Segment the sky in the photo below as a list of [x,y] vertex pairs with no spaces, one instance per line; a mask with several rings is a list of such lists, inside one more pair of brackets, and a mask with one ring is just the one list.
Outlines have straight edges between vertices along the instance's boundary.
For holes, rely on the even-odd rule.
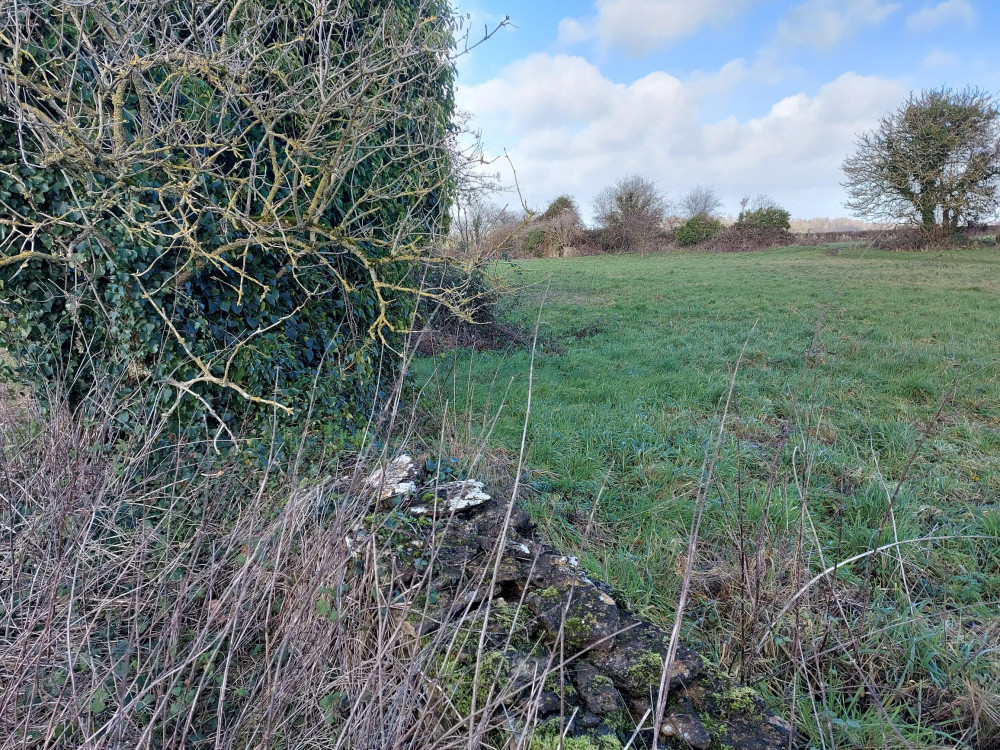
[[[696,185],[713,186],[724,200],[724,213],[735,214],[742,195],[767,193],[799,218],[846,216],[840,164],[852,151],[857,135],[875,126],[881,116],[897,108],[912,91],[945,85],[960,88],[969,84],[1000,93],[1000,0],[456,0],[473,41],[508,15],[512,25],[458,59],[458,107],[471,113],[489,157],[508,156],[527,205],[541,209],[563,192],[576,198],[586,219],[595,194],[621,177],[638,172],[674,199]],[[515,181],[505,158],[494,165],[509,185]]]

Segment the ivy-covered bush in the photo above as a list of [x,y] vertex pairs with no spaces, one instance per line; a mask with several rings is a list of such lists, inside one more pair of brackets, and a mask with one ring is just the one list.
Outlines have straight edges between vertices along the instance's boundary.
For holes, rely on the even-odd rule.
[[541,213],[538,218],[543,221],[547,221],[555,219],[567,211],[572,211],[575,215],[579,216],[579,209],[574,199],[568,195],[564,194],[555,198],[549,205],[544,212]]
[[529,256],[540,257],[546,242],[547,236],[544,227],[532,227],[527,232],[524,242],[525,251]]
[[790,212],[776,204],[769,204],[742,211],[738,217],[737,226],[760,230],[790,230]]
[[314,395],[314,416],[349,425],[369,408],[391,373],[392,353],[408,323],[415,299],[412,270],[447,221],[451,189],[447,140],[453,104],[453,17],[447,0],[353,0],[328,6],[295,0],[231,0],[203,5],[164,0],[28,0],[0,13],[0,346],[9,352],[20,377],[38,384],[58,378],[78,402],[96,382],[109,378],[122,392],[174,416],[199,411],[211,423],[234,425],[258,414],[301,415]]
[[689,219],[677,229],[675,237],[678,244],[682,246],[691,246],[709,240],[724,229],[721,221],[705,214],[697,214]]

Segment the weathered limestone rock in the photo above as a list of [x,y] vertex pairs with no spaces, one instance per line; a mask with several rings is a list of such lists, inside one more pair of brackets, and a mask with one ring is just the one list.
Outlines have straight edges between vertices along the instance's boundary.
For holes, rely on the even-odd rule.
[[484,503],[490,500],[491,496],[484,492],[484,483],[474,480],[465,480],[441,484],[435,488],[434,498],[434,505],[419,505],[411,507],[410,511],[416,515],[424,515],[432,513],[436,509],[440,512],[450,513],[468,509]]
[[[652,736],[650,712],[654,712],[664,668],[668,666],[669,691],[659,746],[705,750],[787,750],[795,747],[793,732],[787,723],[769,711],[752,690],[733,686],[726,678],[715,675],[692,650],[680,644],[670,665],[666,665],[671,634],[618,607],[607,586],[590,580],[574,561],[536,539],[529,515],[487,494],[479,482],[462,481],[436,487],[420,486],[421,478],[410,471],[403,473],[390,467],[374,473],[361,485],[376,498],[385,498],[377,487],[415,482],[415,487],[395,496],[396,513],[413,518],[411,533],[424,536],[416,545],[388,545],[391,567],[394,579],[404,584],[421,579],[432,564],[429,590],[434,592],[435,607],[414,629],[414,638],[422,638],[447,623],[482,622],[488,601],[487,650],[461,653],[460,662],[501,667],[517,694],[533,700],[539,721],[560,726],[572,715],[566,737],[577,738],[579,747],[619,748],[629,740],[645,716],[633,748],[648,747]],[[435,548],[432,562],[412,551]],[[508,511],[511,521],[504,534]]]
[[708,750],[712,742],[711,735],[688,700],[680,700],[664,718],[661,728],[661,732],[664,736],[678,739],[685,744],[700,750]]
[[411,457],[405,454],[390,461],[386,466],[378,468],[360,479],[350,475],[344,476],[336,483],[337,487],[349,490],[355,496],[379,502],[398,496],[409,495],[417,491],[416,481],[422,476],[421,466]]
[[621,626],[617,605],[611,597],[588,582],[573,576],[557,576],[547,588],[535,590],[527,596],[528,605],[552,640],[562,637],[566,646],[572,649],[592,648],[608,652],[614,648],[615,636]]

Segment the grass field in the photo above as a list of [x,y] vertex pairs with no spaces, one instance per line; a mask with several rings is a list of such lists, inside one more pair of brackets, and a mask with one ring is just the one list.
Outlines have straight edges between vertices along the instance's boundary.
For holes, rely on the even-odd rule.
[[[610,582],[625,605],[659,622],[672,622],[684,574],[692,519],[701,517],[684,636],[723,669],[754,685],[800,728],[807,745],[818,747],[996,747],[1000,738],[1000,252],[890,253],[837,246],[737,255],[682,253],[530,261],[520,264],[509,318],[531,329],[544,298],[528,438],[526,505],[550,541],[577,554],[590,573]],[[501,458],[518,450],[526,401],[530,351],[458,352],[415,362],[414,370],[429,402],[448,405],[448,424],[458,442],[476,439],[500,409],[487,454]],[[724,402],[745,344],[710,483],[704,468],[716,448]],[[834,571],[807,587],[809,579],[835,565]]]

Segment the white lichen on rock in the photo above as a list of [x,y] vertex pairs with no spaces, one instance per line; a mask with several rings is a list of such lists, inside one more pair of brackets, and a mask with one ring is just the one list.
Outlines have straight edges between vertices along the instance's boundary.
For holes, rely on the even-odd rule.
[[[490,495],[484,491],[484,484],[476,480],[463,480],[441,484],[437,487],[434,493],[438,500],[435,504],[439,511],[448,513],[461,511],[481,505],[491,499]],[[432,506],[427,505],[413,506],[409,510],[413,515],[426,515],[432,512]]]
[[[384,468],[377,468],[358,483],[352,491],[353,495],[375,501],[383,501],[394,497],[410,495],[417,491],[417,485],[413,480],[417,476],[418,467],[410,455],[403,454],[389,462]],[[339,484],[350,484],[351,477],[342,477]]]
[[453,511],[458,511],[477,506],[490,500],[491,496],[484,491],[484,483],[476,480],[465,480],[441,485],[439,490],[444,491],[447,508]]

